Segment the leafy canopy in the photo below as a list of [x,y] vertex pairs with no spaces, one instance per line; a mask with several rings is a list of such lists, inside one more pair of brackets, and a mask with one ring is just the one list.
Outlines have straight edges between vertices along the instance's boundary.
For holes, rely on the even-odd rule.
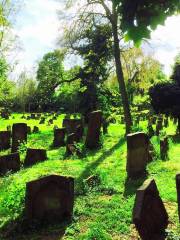
[[126,40],[132,40],[139,45],[142,39],[146,38],[150,38],[151,31],[156,29],[159,24],[163,25],[167,17],[168,17],[180,12],[180,0],[112,0],[116,5],[118,9],[119,14],[121,17],[121,27],[122,31],[126,33]]

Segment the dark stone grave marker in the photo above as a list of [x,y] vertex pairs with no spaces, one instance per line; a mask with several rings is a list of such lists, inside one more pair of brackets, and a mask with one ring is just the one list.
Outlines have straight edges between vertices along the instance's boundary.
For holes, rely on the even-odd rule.
[[24,166],[27,167],[31,166],[39,162],[41,162],[47,160],[47,155],[46,150],[42,149],[34,149],[28,148],[26,154],[25,160],[24,162]]
[[146,173],[146,166],[148,162],[149,156],[149,138],[146,133],[140,132],[136,132],[138,133],[128,134],[127,137],[127,166],[126,166],[128,177],[129,178],[135,179],[144,176]]
[[12,131],[12,152],[14,152],[18,151],[18,147],[19,147],[21,143],[26,142],[27,142],[27,124],[23,123],[15,123],[17,124],[13,124]]
[[9,131],[0,131],[0,150],[6,150],[10,148],[11,142],[11,132]]
[[151,181],[147,181],[137,190],[136,197],[133,212],[133,223],[134,223],[139,234],[142,240],[161,240],[165,239],[164,236],[165,229],[167,228],[168,222],[168,216],[165,208],[158,191],[156,184],[154,180],[149,180]]
[[74,179],[70,177],[67,177],[55,175],[50,175],[34,181],[27,183],[26,188],[26,193],[25,206],[27,219],[30,221],[37,220],[41,222],[51,223],[50,224],[58,222],[58,223],[63,222],[67,220],[71,220],[73,214],[74,194]]
[[168,138],[167,137],[165,138],[160,140],[160,151],[161,159],[164,160],[168,158],[168,153],[169,147]]
[[62,128],[58,129],[54,129],[54,138],[53,145],[54,147],[58,147],[65,146],[65,138],[66,130],[65,128]]
[[15,172],[20,170],[20,158],[19,153],[11,153],[13,154],[3,155],[5,156],[0,156],[0,174],[4,175],[5,174],[9,171]]
[[102,120],[102,112],[100,111],[94,111],[89,114],[88,129],[86,139],[86,144],[85,142],[86,147],[90,149],[94,149],[98,147],[100,143],[100,135]]

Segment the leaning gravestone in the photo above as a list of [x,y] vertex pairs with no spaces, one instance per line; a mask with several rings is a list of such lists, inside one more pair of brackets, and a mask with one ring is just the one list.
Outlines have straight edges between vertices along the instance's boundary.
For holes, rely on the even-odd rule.
[[46,150],[42,149],[34,149],[28,148],[26,154],[25,160],[24,162],[24,166],[27,167],[31,166],[39,162],[45,161],[47,159],[47,155]]
[[13,154],[3,155],[5,156],[0,156],[0,174],[5,174],[9,171],[11,171],[15,172],[20,170],[20,158],[19,153],[11,153]]
[[39,127],[35,126],[34,125],[33,132],[34,133],[38,133],[39,131]]
[[66,220],[71,220],[73,212],[74,196],[74,179],[70,177],[67,177],[55,175],[50,175],[34,181],[27,183],[26,188],[26,193],[25,206],[27,219],[30,221],[37,220],[42,222],[51,223],[62,222]]
[[149,156],[149,140],[148,135],[142,132],[136,132],[138,133],[128,134],[127,137],[127,166],[126,166],[128,178],[135,179],[145,175],[146,171],[146,166],[148,162]]
[[45,122],[45,118],[43,116],[40,120],[39,124],[44,124]]
[[12,152],[14,152],[18,151],[18,147],[19,147],[21,143],[26,142],[27,142],[27,134],[28,130],[27,128],[27,124],[23,123],[15,123],[17,124],[13,124],[12,131]]
[[11,132],[9,131],[0,131],[0,151],[2,150],[6,150],[10,148],[11,142]]
[[65,146],[65,138],[66,130],[65,128],[62,128],[58,129],[54,129],[54,136],[53,145],[54,147],[58,147]]
[[100,111],[94,111],[89,114],[88,129],[86,139],[86,147],[90,149],[94,149],[98,147],[100,142],[100,135],[102,120],[102,112]]
[[180,173],[176,175],[176,182],[177,196],[178,207],[179,221],[180,223]]
[[168,224],[168,216],[166,210],[162,201],[159,195],[159,192],[157,188],[156,184],[154,180],[148,180],[137,190],[135,202],[133,212],[133,223],[134,223],[139,234],[142,240],[159,240],[164,239],[163,236]]

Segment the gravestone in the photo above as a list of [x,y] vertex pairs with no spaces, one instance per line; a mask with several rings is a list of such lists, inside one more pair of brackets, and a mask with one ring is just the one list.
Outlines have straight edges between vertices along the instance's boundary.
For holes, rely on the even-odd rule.
[[66,130],[65,128],[62,128],[58,129],[54,129],[54,136],[53,145],[54,147],[58,147],[65,146],[65,138]]
[[11,144],[11,132],[9,131],[0,131],[0,151],[9,149]]
[[148,180],[137,190],[135,202],[133,212],[133,223],[134,223],[139,234],[142,240],[157,240],[166,239],[163,236],[168,224],[168,216],[165,208],[158,191],[156,184],[154,180]]
[[34,149],[28,148],[27,150],[25,159],[24,164],[25,167],[28,167],[40,162],[47,160],[47,155],[46,150],[42,149]]
[[17,124],[13,124],[12,129],[12,152],[14,152],[18,151],[18,147],[19,147],[21,143],[26,142],[27,142],[27,124],[23,123],[15,123]]
[[74,179],[70,177],[67,177],[55,175],[51,175],[39,179],[34,181],[28,182],[26,185],[26,190],[25,207],[27,219],[30,221],[37,220],[41,222],[50,223],[50,224],[63,222],[71,219],[73,214],[74,194]]
[[30,115],[31,119],[36,119],[36,114],[35,113],[31,113],[31,117]]
[[53,119],[49,119],[48,124],[48,125],[52,125],[53,123]]
[[36,126],[34,126],[33,131],[33,133],[38,133],[39,132],[39,128]]
[[43,116],[40,120],[39,124],[44,124],[45,122],[45,118]]
[[177,195],[178,209],[179,221],[180,223],[180,174],[179,172],[176,176],[176,185]]
[[65,127],[68,134],[75,133],[78,126],[82,126],[80,127],[83,128],[83,123],[82,119],[63,119],[63,127]]
[[164,160],[168,158],[168,154],[169,146],[168,139],[166,136],[165,138],[160,140],[160,155],[162,160]]
[[86,147],[90,149],[94,149],[98,147],[100,143],[100,135],[102,120],[102,112],[100,111],[94,111],[89,114],[88,129],[86,139],[86,144],[85,142]]
[[149,140],[148,135],[142,132],[136,132],[138,133],[128,134],[127,137],[127,164],[126,168],[128,177],[129,178],[135,179],[145,175],[146,173],[146,167],[149,157]]
[[15,172],[20,170],[20,158],[19,153],[11,153],[13,154],[3,155],[5,156],[0,156],[0,174],[4,175],[5,174],[9,171]]
[[76,155],[80,157],[81,155],[82,157],[82,154],[79,148],[74,144],[67,144],[66,147],[66,155]]

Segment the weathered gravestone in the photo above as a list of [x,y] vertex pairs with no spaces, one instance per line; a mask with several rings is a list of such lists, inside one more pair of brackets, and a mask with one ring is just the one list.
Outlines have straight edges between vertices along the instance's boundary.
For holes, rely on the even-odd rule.
[[0,150],[6,150],[10,148],[11,142],[11,132],[9,131],[0,131]]
[[148,135],[142,132],[136,132],[138,133],[128,134],[127,137],[127,166],[126,166],[128,178],[135,179],[145,175],[146,173],[146,166],[148,162],[149,156],[149,140]]
[[56,128],[58,129],[54,129],[54,136],[53,145],[54,147],[58,147],[65,146],[65,139],[66,129],[64,128],[58,128],[60,129]]
[[15,172],[20,170],[20,158],[19,153],[11,153],[13,154],[3,155],[5,156],[0,156],[0,174],[5,174],[9,171],[11,171]]
[[17,124],[13,124],[12,131],[12,152],[14,152],[18,151],[18,149],[21,143],[26,142],[27,142],[27,124],[23,123],[15,123]]
[[75,133],[77,128],[77,127],[81,126],[82,130],[83,128],[83,123],[82,119],[63,119],[63,127],[65,127],[68,134]]
[[178,209],[179,221],[180,223],[180,174],[179,172],[176,176],[176,183],[177,195]]
[[40,120],[39,124],[44,124],[45,122],[45,118],[43,116]]
[[169,146],[168,139],[166,136],[165,138],[160,140],[160,155],[162,160],[164,160],[168,158],[168,154]]
[[86,139],[86,144],[85,142],[86,147],[90,149],[94,149],[98,147],[100,142],[100,135],[102,120],[102,112],[100,111],[94,111],[89,114],[88,129]]
[[34,181],[27,183],[26,188],[26,197],[25,202],[26,216],[29,221],[36,220],[43,222],[47,222],[52,224],[54,222],[62,222],[66,220],[71,220],[73,212],[74,196],[74,179],[70,177],[67,177],[55,175],[50,175]]
[[28,148],[26,154],[25,160],[24,162],[24,166],[27,167],[31,166],[39,162],[45,161],[47,159],[47,155],[46,150],[42,149],[34,149]]
[[139,234],[142,240],[161,240],[165,239],[164,237],[164,233],[166,228],[168,224],[168,216],[166,210],[162,201],[159,195],[159,193],[156,184],[154,180],[148,180],[137,190],[135,202],[133,212],[133,223],[134,223]]
[[84,129],[82,125],[78,125],[75,130],[76,140],[76,142],[78,142],[82,139],[83,135]]
[[33,133],[38,133],[39,132],[39,128],[36,126],[34,126],[33,131]]
[[147,128],[148,130],[148,135],[150,139],[153,135],[154,137],[154,131],[153,126],[149,124]]

